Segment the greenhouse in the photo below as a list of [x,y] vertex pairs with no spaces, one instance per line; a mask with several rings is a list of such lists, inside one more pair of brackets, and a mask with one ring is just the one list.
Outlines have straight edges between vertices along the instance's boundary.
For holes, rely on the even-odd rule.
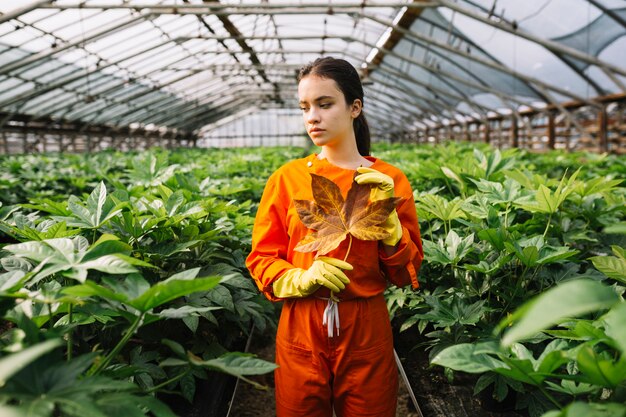
[[626,2],[619,0],[0,0],[0,417],[360,417],[626,417]]

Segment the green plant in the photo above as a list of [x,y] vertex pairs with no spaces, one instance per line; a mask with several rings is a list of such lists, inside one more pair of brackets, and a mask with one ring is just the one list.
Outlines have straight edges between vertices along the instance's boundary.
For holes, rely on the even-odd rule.
[[[590,411],[605,407],[626,412],[626,405],[618,403],[624,401],[623,390],[626,386],[626,303],[612,288],[595,281],[585,280],[573,280],[554,287],[523,305],[499,324],[497,331],[507,329],[500,341],[486,341],[467,344],[460,344],[444,349],[431,362],[456,370],[474,373],[494,373],[538,390],[555,408],[562,409],[574,399],[587,399],[591,401],[588,416],[604,415],[599,411]],[[607,311],[596,319],[572,319],[589,313]],[[535,405],[530,411],[532,415],[541,415],[545,408]],[[483,389],[490,380],[479,380],[477,390]],[[524,340],[537,345],[531,349],[519,342]],[[566,330],[547,330],[556,324]],[[536,358],[532,352],[542,348]],[[547,342],[547,335],[552,336],[553,340]],[[542,331],[546,333],[542,336],[537,333]],[[563,415],[573,411],[562,411]]]

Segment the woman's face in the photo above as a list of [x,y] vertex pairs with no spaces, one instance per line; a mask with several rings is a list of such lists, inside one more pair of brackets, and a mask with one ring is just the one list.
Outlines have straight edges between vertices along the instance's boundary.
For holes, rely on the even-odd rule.
[[300,80],[298,88],[299,101],[307,131],[313,142],[317,146],[332,146],[346,140],[354,140],[353,120],[361,113],[361,101],[357,99],[350,105],[346,104],[346,99],[334,80],[320,77],[315,75],[309,75]]

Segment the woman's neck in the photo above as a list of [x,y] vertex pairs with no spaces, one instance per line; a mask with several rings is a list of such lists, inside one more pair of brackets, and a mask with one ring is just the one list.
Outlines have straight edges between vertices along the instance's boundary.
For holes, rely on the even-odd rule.
[[355,146],[354,149],[340,149],[323,146],[321,151],[318,156],[319,159],[326,159],[333,165],[346,169],[355,169],[361,166],[369,166],[373,163],[359,154],[358,150]]

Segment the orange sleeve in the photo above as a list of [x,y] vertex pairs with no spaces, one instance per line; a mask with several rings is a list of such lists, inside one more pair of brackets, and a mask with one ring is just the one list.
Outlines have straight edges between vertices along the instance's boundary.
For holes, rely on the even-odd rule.
[[386,276],[389,281],[399,287],[405,286],[411,284],[413,288],[418,288],[419,285],[417,275],[424,257],[416,209],[412,190],[408,180],[403,174],[394,179],[396,195],[404,199],[396,209],[403,229],[403,234],[398,246],[397,250],[392,256],[387,256],[381,247],[379,250],[379,257],[381,261],[381,267]]
[[286,261],[287,257],[289,240],[286,223],[286,214],[288,209],[287,198],[278,183],[278,175],[274,174],[269,179],[264,190],[255,219],[252,235],[252,244],[251,251],[246,260],[246,265],[259,289],[267,298],[273,301],[281,300],[273,295],[272,283],[289,269],[295,268],[292,264]]

